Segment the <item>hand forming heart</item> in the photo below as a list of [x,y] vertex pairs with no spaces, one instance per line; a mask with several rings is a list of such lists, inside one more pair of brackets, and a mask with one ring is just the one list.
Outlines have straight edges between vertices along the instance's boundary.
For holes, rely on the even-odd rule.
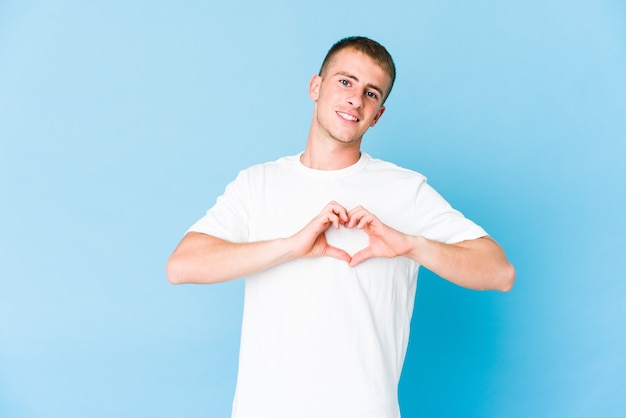
[[385,257],[389,258],[406,254],[410,249],[409,236],[385,225],[374,215],[361,206],[355,208],[349,211],[336,202],[332,201],[312,220],[300,231],[291,238],[295,241],[293,247],[297,255],[305,257],[331,256],[345,261],[354,266],[372,257]]

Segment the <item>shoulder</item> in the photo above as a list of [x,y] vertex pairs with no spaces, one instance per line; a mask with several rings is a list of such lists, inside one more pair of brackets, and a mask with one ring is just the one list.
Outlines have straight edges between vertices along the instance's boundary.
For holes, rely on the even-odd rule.
[[396,178],[399,180],[408,180],[420,182],[426,182],[426,177],[422,174],[414,170],[402,167],[394,163],[385,160],[377,159],[365,154],[365,157],[368,159],[367,170],[378,175],[385,175]]
[[293,156],[285,156],[272,161],[252,165],[244,169],[239,172],[239,177],[247,177],[251,176],[256,177],[261,175],[265,175],[277,172],[284,172],[284,170],[288,170],[297,167],[298,155]]

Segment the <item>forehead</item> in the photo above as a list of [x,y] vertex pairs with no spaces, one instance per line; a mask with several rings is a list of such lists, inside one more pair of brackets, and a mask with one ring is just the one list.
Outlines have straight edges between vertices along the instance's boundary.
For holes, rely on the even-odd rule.
[[378,86],[387,93],[389,90],[391,82],[391,76],[377,63],[369,56],[353,48],[345,48],[333,54],[322,76],[333,76],[337,74],[350,74],[367,84],[374,84]]

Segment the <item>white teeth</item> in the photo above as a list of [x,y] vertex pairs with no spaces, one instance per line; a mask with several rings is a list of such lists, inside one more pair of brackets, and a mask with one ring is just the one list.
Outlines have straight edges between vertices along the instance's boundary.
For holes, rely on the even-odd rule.
[[337,112],[338,115],[344,119],[350,121],[354,121],[355,123],[358,119],[355,117],[342,112]]

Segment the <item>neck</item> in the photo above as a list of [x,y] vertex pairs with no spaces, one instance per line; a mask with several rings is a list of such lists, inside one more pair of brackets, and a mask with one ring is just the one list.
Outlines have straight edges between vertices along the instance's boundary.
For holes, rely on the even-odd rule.
[[361,154],[360,150],[361,138],[350,142],[342,142],[320,129],[318,125],[313,123],[310,129],[306,145],[305,150],[301,157],[301,162],[306,166],[313,169],[322,170],[337,170],[349,167],[359,161]]
[[333,146],[316,145],[310,141],[308,141],[305,150],[301,157],[301,162],[306,166],[313,169],[322,170],[339,170],[353,165],[359,161],[361,154],[359,146],[346,146],[342,144]]

